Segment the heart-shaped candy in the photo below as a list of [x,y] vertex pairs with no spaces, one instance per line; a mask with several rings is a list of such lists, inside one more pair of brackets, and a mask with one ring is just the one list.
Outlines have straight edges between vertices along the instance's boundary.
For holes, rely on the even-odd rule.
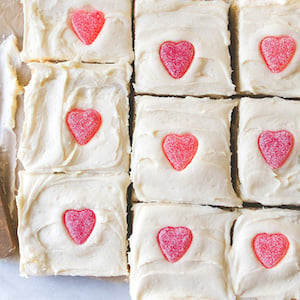
[[99,34],[102,29],[105,22],[105,15],[100,11],[91,11],[77,10],[72,14],[71,21],[72,26],[76,36],[80,39],[83,44],[88,45],[92,44],[95,40]]
[[163,152],[173,168],[178,171],[180,171],[184,169],[190,164],[194,157],[197,151],[198,147],[198,141],[196,137],[190,134],[179,135],[175,134],[168,134],[163,140],[162,144]]
[[162,253],[166,259],[168,261],[172,263],[176,262],[182,258],[189,248],[192,242],[193,237],[192,233],[190,229],[186,227],[163,227],[159,232],[157,236],[157,241]]
[[174,42],[170,41],[166,41],[160,46],[159,53],[161,61],[163,65],[167,71],[173,79],[178,79],[182,78],[189,68],[194,58],[195,51],[193,46],[190,42],[186,41]]
[[289,36],[282,36],[278,37],[272,36],[267,36],[262,40],[260,44],[260,48],[261,54],[267,66],[272,73],[280,73],[286,68],[293,58],[297,48],[295,40]]
[[91,109],[85,110],[78,109],[74,109],[67,113],[66,122],[69,129],[71,133],[79,145],[83,145],[87,144],[94,136],[100,128],[102,122],[100,113],[95,110]]
[[85,209],[81,210],[69,210],[65,211],[64,216],[64,223],[67,230],[67,231],[74,242],[79,245],[83,244],[87,240],[94,228],[96,220],[96,217],[93,211],[89,209]]
[[258,146],[261,153],[266,162],[270,166],[274,169],[278,169],[283,165],[290,155],[294,145],[294,139],[292,134],[288,131],[284,130],[278,131],[264,131],[259,135],[258,142]]
[[284,235],[280,233],[266,234],[268,233],[260,233],[255,236],[252,243],[253,250],[256,256],[259,261],[265,268],[269,269],[275,267],[285,256],[289,248],[289,243],[288,238]]

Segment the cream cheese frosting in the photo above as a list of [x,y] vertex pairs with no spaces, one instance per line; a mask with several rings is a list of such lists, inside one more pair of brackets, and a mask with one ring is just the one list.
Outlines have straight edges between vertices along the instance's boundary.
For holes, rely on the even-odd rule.
[[[136,204],[134,208],[133,233],[130,239],[130,249],[129,260],[131,269],[130,278],[130,293],[133,300],[155,299],[159,300],[174,299],[235,299],[228,276],[226,259],[230,243],[230,229],[237,216],[236,212],[225,212],[220,209],[190,205],[150,204]],[[189,248],[182,258],[174,263],[168,262],[163,256],[157,241],[158,232],[165,227],[180,227],[187,227],[192,232],[193,238]]]
[[[21,172],[20,177],[21,183],[17,200],[19,219],[18,232],[20,247],[20,271],[22,276],[51,275],[109,276],[122,276],[128,274],[126,251],[127,253],[126,192],[130,181],[126,173],[103,175],[104,174],[90,175],[85,174],[79,175],[74,174],[39,175],[25,172]],[[85,243],[78,245],[69,237],[63,222],[63,216],[66,210],[74,210],[91,209],[97,218],[93,230]]]
[[[239,299],[271,300],[272,299],[278,300],[287,299],[299,299],[300,295],[300,261],[299,257],[300,247],[299,237],[300,233],[300,216],[299,211],[294,211],[275,209],[267,209],[263,210],[244,210],[234,226],[233,242],[229,257],[230,268],[234,290]],[[270,269],[264,268],[256,257],[252,248],[252,241],[255,236],[261,233],[265,233],[269,234],[278,233],[284,234],[289,239],[289,248],[283,259],[274,267]]]
[[[231,80],[231,73],[230,58],[228,48],[230,41],[230,35],[228,29],[228,9],[229,5],[222,1],[179,1],[168,1],[154,1],[138,0],[135,5],[135,91],[140,94],[145,93],[151,94],[172,95],[230,95],[234,94],[234,86]],[[159,51],[161,44],[167,41],[179,42],[182,41],[187,41],[193,45],[195,50],[194,58],[189,68],[183,77],[179,79],[175,79],[170,76],[164,67],[159,56]]]
[[[258,1],[243,0],[239,1],[240,6],[238,27],[239,49],[239,86],[240,92],[288,97],[300,97],[300,88],[298,83],[300,79],[299,65],[300,63],[300,26],[298,21],[300,14],[300,2],[295,0],[282,0]],[[288,36],[294,39],[296,43],[296,52],[292,59],[285,69],[278,73],[272,73],[268,68],[260,51],[260,43],[266,36],[273,36],[277,37],[284,36]]]
[[[23,0],[25,23],[24,36],[24,40],[22,56],[25,61],[66,60],[71,60],[75,59],[87,62],[96,62],[107,63],[125,61],[130,63],[133,59],[131,24],[131,20],[132,0],[90,0],[86,1],[78,0],[54,0],[50,1],[42,0]],[[94,42],[90,45],[86,45],[81,42],[75,34],[72,28],[71,19],[73,12],[78,10],[95,11],[101,11],[105,16],[105,22],[101,31]]]
[[[232,110],[237,105],[237,101],[225,100],[219,100],[199,99],[188,97],[184,99],[176,98],[161,98],[145,96],[136,98],[136,115],[131,164],[131,175],[137,199],[144,202],[169,202],[218,205],[225,206],[237,206],[241,204],[234,191],[231,182],[231,173],[230,162],[231,158],[230,145],[230,123]],[[163,152],[162,145],[164,139],[167,134],[175,134],[179,135],[188,134],[194,135],[198,141],[198,149],[191,163],[182,171],[174,170]]]
[[211,1],[216,2],[229,2],[225,0],[187,0],[183,2],[182,0],[136,0],[135,3],[135,16],[139,16],[143,14],[156,13],[167,11],[175,11],[179,10],[184,7],[190,7],[191,5],[195,5],[195,2],[203,2],[207,1],[207,2]]
[[15,179],[17,138],[14,130],[15,126],[15,118],[17,106],[17,98],[23,91],[21,87],[19,86],[17,78],[17,71],[21,66],[22,64],[19,51],[16,45],[18,41],[14,35],[9,35],[0,45],[0,173],[1,181],[4,185],[4,189],[6,198],[12,214],[15,207]]
[[[22,62],[21,60],[19,51],[17,47],[17,40],[14,35],[10,35],[0,46],[0,72],[1,102],[1,125],[6,129],[15,129],[15,117],[17,106],[17,98],[23,91],[22,87],[19,86],[17,76],[17,69],[21,67]],[[1,144],[4,142],[2,140]]]
[[[44,64],[34,63],[30,64],[32,71],[32,78],[25,90],[25,119],[22,137],[18,155],[26,170],[39,170],[39,172],[62,171],[101,170],[109,171],[128,170],[130,146],[128,128],[128,93],[131,68],[128,64],[99,65],[72,62],[57,64]],[[66,123],[67,114],[74,109],[86,110],[91,109],[96,110],[101,116],[102,122],[100,128],[89,142],[85,145],[81,145],[76,141]]]
[[[259,202],[265,205],[277,205],[300,204],[300,165],[299,159],[300,145],[300,124],[299,120],[300,108],[300,103],[297,101],[285,100],[278,98],[252,99],[245,98],[240,101],[240,118],[238,140],[238,171],[239,175],[241,198],[248,202]],[[269,166],[264,159],[258,147],[258,139],[260,134],[264,131],[279,131],[282,130],[287,130],[294,136],[294,145],[291,153],[281,168],[274,169]]]

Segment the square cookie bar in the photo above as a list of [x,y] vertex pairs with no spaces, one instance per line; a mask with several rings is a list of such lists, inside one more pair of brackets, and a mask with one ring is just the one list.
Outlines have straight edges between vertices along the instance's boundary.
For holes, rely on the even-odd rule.
[[267,209],[263,210],[244,210],[235,225],[233,233],[233,241],[229,256],[229,263],[234,290],[239,299],[260,299],[293,300],[300,299],[300,244],[299,240],[300,232],[300,211],[294,211],[275,209]]
[[234,95],[234,86],[231,80],[231,68],[228,47],[230,43],[230,35],[228,29],[228,4],[222,1],[172,1],[136,0],[135,6],[135,91],[139,94],[174,95]]
[[300,205],[300,163],[299,159],[300,145],[300,102],[275,98],[255,99],[245,98],[240,101],[239,115],[238,152],[238,161],[239,185],[241,198],[247,202],[258,202],[265,205]]
[[147,204],[136,204],[134,208],[133,233],[130,239],[130,249],[129,260],[131,269],[130,278],[130,292],[133,300],[156,299],[168,300],[175,299],[235,299],[232,290],[227,270],[228,266],[226,261],[230,243],[230,231],[234,221],[237,217],[237,213],[224,211],[214,208],[189,205]]
[[129,62],[133,60],[131,20],[132,0],[89,0],[85,1],[77,0],[62,0],[58,1],[36,0],[23,0],[25,24],[23,50],[23,58],[26,62],[30,61],[63,60],[80,60],[86,62],[96,62],[107,63],[124,61]]
[[300,78],[300,24],[298,21],[300,17],[300,2],[297,0],[270,0],[266,1],[254,0],[236,0],[236,7],[239,46],[238,49],[238,67],[239,71],[238,82],[238,90],[242,93],[262,94],[286,97],[300,97],[300,88],[299,84]]
[[39,172],[60,171],[105,170],[105,171],[128,170],[130,152],[128,126],[128,91],[131,72],[131,67],[127,64],[101,65],[73,63],[49,64],[32,63],[30,66],[32,70],[32,78],[25,91],[25,120],[19,154],[19,158],[27,170],[38,170]]
[[120,276],[127,275],[127,254],[126,193],[129,182],[128,174],[122,173],[115,175],[94,175],[58,174],[54,175],[46,174],[40,175],[22,172],[20,176],[21,184],[17,201],[19,222],[18,227],[18,233],[20,245],[20,271],[22,276],[51,275],[109,276]]
[[237,101],[227,100],[221,100],[199,99],[188,97],[184,99],[178,98],[163,98],[144,96],[136,98],[136,115],[131,164],[131,176],[136,195],[139,200],[145,202],[166,202],[219,205],[224,206],[237,206],[241,204],[232,187],[231,178],[230,123],[232,110],[237,105]]

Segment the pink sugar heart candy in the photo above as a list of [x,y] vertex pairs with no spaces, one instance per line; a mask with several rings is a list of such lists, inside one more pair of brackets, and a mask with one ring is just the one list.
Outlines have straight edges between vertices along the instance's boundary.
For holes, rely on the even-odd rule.
[[186,227],[163,227],[159,232],[157,236],[157,241],[162,253],[166,259],[168,261],[172,263],[176,262],[182,258],[189,248],[192,242],[193,237],[192,233],[190,229]]
[[168,134],[164,139],[162,143],[163,152],[173,168],[178,171],[180,171],[184,169],[190,164],[194,157],[197,151],[198,147],[198,141],[196,137],[190,134],[179,135],[175,134]]
[[253,250],[258,260],[265,268],[269,269],[275,267],[285,256],[289,248],[289,242],[286,236],[280,233],[266,234],[268,233],[260,233],[255,236],[252,243]]
[[105,15],[100,11],[89,11],[77,10],[72,14],[71,21],[72,26],[75,34],[80,39],[83,44],[88,45],[92,44],[95,40],[99,34],[103,27],[105,22]]
[[190,42],[186,41],[174,42],[170,41],[166,41],[160,46],[159,53],[161,61],[163,65],[167,71],[173,79],[178,79],[182,78],[189,68],[194,58],[195,53],[194,46]]
[[69,210],[65,211],[64,216],[64,223],[67,230],[67,231],[74,242],[79,245],[83,244],[87,240],[94,228],[96,220],[96,217],[93,211],[89,209],[85,209],[81,210]]
[[94,136],[100,128],[102,122],[100,113],[95,110],[91,109],[85,110],[78,109],[74,109],[67,113],[66,122],[69,129],[71,133],[79,145],[83,145],[87,144]]
[[289,64],[294,56],[296,49],[296,44],[295,40],[291,37],[287,36],[273,37],[275,36],[267,36],[261,41],[260,46],[260,51],[263,58],[267,66],[272,73],[279,73],[283,71]]
[[278,169],[283,165],[290,155],[294,145],[294,140],[293,136],[290,132],[285,130],[279,131],[264,131],[259,135],[258,142],[258,146],[261,153],[266,162],[270,166],[274,169]]

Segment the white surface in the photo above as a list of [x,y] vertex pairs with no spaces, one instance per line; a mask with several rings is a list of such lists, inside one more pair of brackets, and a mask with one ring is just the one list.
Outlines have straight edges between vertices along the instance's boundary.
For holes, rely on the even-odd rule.
[[19,276],[19,266],[17,262],[1,260],[0,263],[0,288],[1,294],[0,299],[5,300],[87,300],[129,300],[128,283],[110,282],[94,278],[61,276],[56,277],[52,276],[48,277],[37,277],[23,278]]

